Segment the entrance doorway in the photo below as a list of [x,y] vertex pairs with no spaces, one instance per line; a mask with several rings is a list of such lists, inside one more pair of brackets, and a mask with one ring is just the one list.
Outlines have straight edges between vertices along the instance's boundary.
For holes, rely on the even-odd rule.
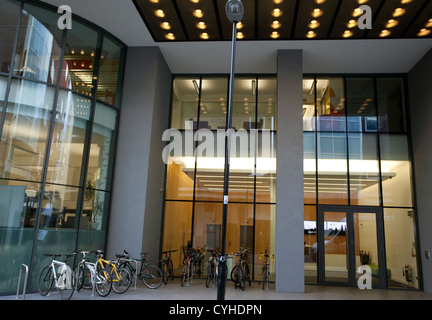
[[372,273],[372,288],[385,288],[387,285],[385,261],[385,250],[383,228],[383,218],[382,209],[378,207],[328,206],[319,206],[318,211],[318,279],[320,284],[326,284],[352,286],[357,286],[358,278],[364,274],[359,271],[359,267],[363,265],[369,267]]

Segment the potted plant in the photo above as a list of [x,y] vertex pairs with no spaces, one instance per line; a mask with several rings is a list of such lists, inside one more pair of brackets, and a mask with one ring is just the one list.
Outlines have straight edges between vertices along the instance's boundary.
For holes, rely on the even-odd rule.
[[88,180],[86,186],[85,196],[85,200],[90,202],[91,207],[90,212],[89,230],[90,229],[97,229],[99,223],[97,220],[98,216],[102,213],[103,208],[103,204],[99,201],[99,195],[94,188],[94,187],[91,180]]

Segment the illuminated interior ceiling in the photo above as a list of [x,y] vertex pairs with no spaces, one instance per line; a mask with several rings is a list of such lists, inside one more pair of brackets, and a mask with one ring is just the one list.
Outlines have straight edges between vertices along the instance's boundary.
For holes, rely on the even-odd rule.
[[[291,40],[324,39],[371,39],[390,38],[397,39],[420,38],[432,38],[432,1],[426,0],[242,0],[245,8],[245,13],[241,25],[238,25],[237,40]],[[226,41],[231,39],[232,33],[232,27],[225,15],[225,8],[226,0],[133,0],[135,5],[152,36],[155,42],[180,41]],[[373,19],[372,29],[361,30],[356,23],[363,12],[358,11],[359,5],[368,5],[372,9]]]

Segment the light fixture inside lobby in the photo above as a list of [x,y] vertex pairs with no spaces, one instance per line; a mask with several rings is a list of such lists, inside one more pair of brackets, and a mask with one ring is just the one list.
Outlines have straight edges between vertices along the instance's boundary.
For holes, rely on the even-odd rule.
[[196,9],[195,11],[194,9],[193,16],[197,18],[202,18],[204,15],[203,11],[200,9]]
[[312,38],[316,37],[316,33],[314,31],[310,30],[306,35],[307,38]]
[[166,34],[165,38],[169,40],[175,40],[175,37],[173,33],[169,33],[167,34]]
[[154,11],[155,16],[161,18],[165,17],[165,14],[163,10],[159,9]]
[[424,28],[420,30],[417,35],[422,37],[430,34],[431,32],[431,30]]

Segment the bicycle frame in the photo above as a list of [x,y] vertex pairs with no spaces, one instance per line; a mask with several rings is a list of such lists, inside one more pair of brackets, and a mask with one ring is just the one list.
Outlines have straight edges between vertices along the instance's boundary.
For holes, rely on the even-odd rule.
[[[56,288],[60,288],[59,285],[59,280],[66,276],[66,281],[71,278],[72,273],[70,267],[64,262],[63,262],[53,259],[51,262],[50,267],[52,268],[53,272],[54,273],[52,273],[54,277],[55,283]],[[65,268],[59,276],[57,279],[56,265],[57,266],[61,266],[65,267]]]

